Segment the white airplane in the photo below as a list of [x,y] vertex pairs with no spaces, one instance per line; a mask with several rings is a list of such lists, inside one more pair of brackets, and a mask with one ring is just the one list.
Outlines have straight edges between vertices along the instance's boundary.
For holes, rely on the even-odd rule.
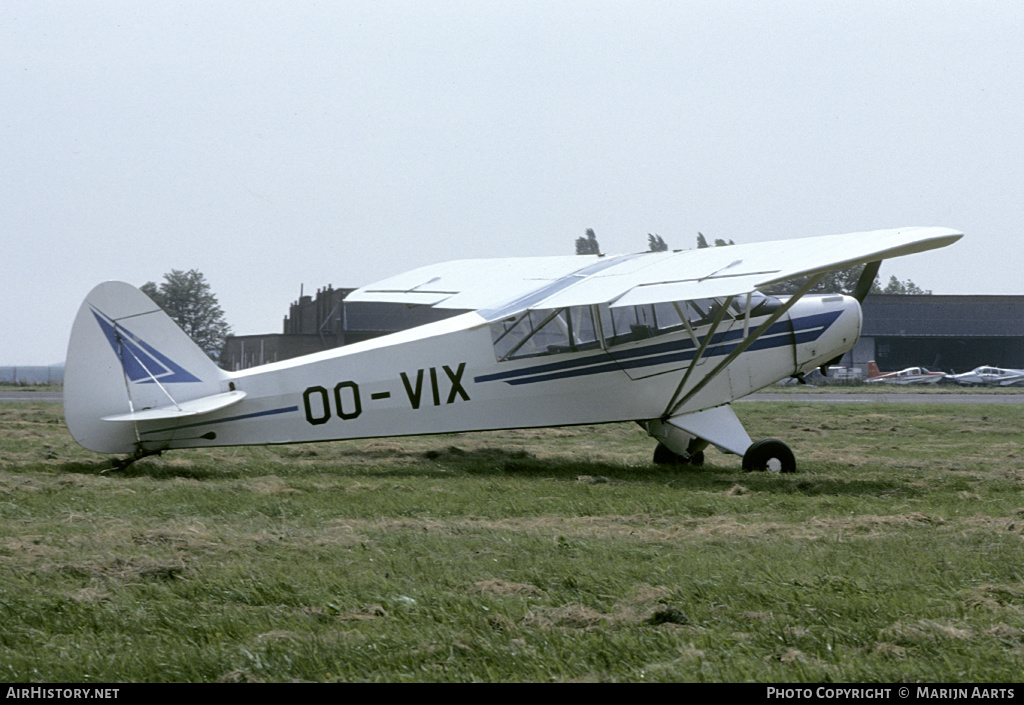
[[[729,403],[777,381],[832,364],[855,344],[862,328],[860,304],[884,259],[947,246],[963,237],[958,231],[931,226],[672,252],[455,261],[417,269],[353,291],[347,300],[396,302],[468,311],[450,318],[360,343],[236,372],[220,370],[151,300],[131,285],[108,281],[89,292],[74,322],[67,355],[64,390],[66,423],[74,439],[85,448],[102,453],[130,454],[118,466],[170,449],[257,444],[277,444],[391,436],[637,421],[658,441],[654,462],[701,464],[707,445],[741,456],[743,469],[795,471],[794,453],[779,439],[751,440]],[[830,270],[869,263],[853,297],[805,295]],[[799,277],[809,277],[795,295],[776,299],[757,292],[760,288]]]
[[911,367],[897,371],[884,373],[880,372],[875,361],[870,361],[867,383],[881,383],[901,385],[926,385],[935,384],[941,381],[946,377],[945,373],[930,371],[922,367]]
[[988,366],[983,366],[966,373],[948,375],[948,378],[963,386],[1011,386],[1024,385],[1024,370],[999,368]]

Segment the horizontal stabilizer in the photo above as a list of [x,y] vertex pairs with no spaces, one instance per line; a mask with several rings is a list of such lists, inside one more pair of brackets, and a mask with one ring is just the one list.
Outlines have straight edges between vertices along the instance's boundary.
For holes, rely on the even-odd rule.
[[113,415],[103,417],[102,421],[117,422],[139,422],[174,419],[207,414],[229,407],[241,401],[247,394],[242,391],[231,391],[160,407],[147,409],[124,414]]

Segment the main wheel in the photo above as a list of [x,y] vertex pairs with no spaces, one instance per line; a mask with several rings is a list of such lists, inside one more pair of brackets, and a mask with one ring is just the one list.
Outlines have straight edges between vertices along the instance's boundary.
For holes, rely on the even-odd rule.
[[766,471],[774,473],[788,473],[795,472],[796,468],[795,458],[789,447],[781,441],[769,438],[760,440],[753,443],[744,454],[742,464],[743,469],[747,471]]

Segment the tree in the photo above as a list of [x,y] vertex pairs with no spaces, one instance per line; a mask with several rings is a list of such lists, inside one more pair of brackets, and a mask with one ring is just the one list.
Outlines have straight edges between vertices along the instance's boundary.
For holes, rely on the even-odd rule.
[[915,284],[909,279],[903,282],[899,281],[896,276],[892,276],[884,289],[878,288],[876,279],[876,285],[872,290],[873,293],[893,294],[904,295],[928,295],[932,294],[932,290],[923,290]]
[[648,247],[650,252],[660,252],[669,250],[667,243],[658,235],[649,233],[648,238]]
[[[827,272],[824,277],[807,293],[833,293],[852,294],[855,290],[865,265],[859,265],[849,268]],[[790,295],[796,293],[806,282],[808,278],[804,277],[773,284],[765,293],[772,295]],[[877,293],[878,289],[877,276],[870,291]]]
[[[855,292],[862,273],[866,265],[859,265],[852,267],[828,272],[808,293],[839,293],[851,295]],[[931,291],[923,290],[908,279],[901,283],[894,275],[885,289],[881,288],[878,277],[875,277],[869,292],[876,294],[931,294]],[[799,278],[778,283],[771,286],[765,293],[772,295],[790,295],[796,293],[806,282],[808,278]],[[698,231],[697,244],[698,249],[710,247],[704,235]],[[714,241],[714,246],[726,246],[735,244],[732,240],[726,241],[719,238]]]
[[[866,265],[859,265],[849,268],[828,272],[820,282],[810,289],[810,293],[839,293],[850,295],[855,291],[862,272]],[[931,291],[921,289],[909,279],[903,282],[892,276],[886,287],[882,289],[877,276],[873,282],[868,294],[929,295]],[[795,293],[805,282],[807,278],[802,278],[774,284],[767,293],[774,295],[785,295]]]
[[[697,232],[697,248],[702,249],[710,247],[705,236],[701,232]],[[735,245],[734,241],[730,239],[727,241],[720,238],[716,238],[713,245],[717,247],[722,246]]]
[[186,271],[176,270],[164,275],[164,281],[158,286],[152,282],[147,282],[140,289],[163,309],[202,350],[214,360],[218,360],[226,338],[232,331],[224,318],[224,314],[208,283],[197,269]]
[[596,238],[596,235],[593,229],[586,229],[586,237],[580,237],[575,240],[576,255],[600,254],[600,247]]

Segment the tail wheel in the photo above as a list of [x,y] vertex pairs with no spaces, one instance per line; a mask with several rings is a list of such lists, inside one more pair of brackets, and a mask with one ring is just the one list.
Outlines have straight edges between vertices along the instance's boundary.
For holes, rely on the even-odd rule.
[[795,472],[796,468],[795,458],[790,448],[780,440],[768,438],[760,440],[753,443],[744,454],[742,464],[743,469],[747,471],[765,471],[775,473],[790,473]]

